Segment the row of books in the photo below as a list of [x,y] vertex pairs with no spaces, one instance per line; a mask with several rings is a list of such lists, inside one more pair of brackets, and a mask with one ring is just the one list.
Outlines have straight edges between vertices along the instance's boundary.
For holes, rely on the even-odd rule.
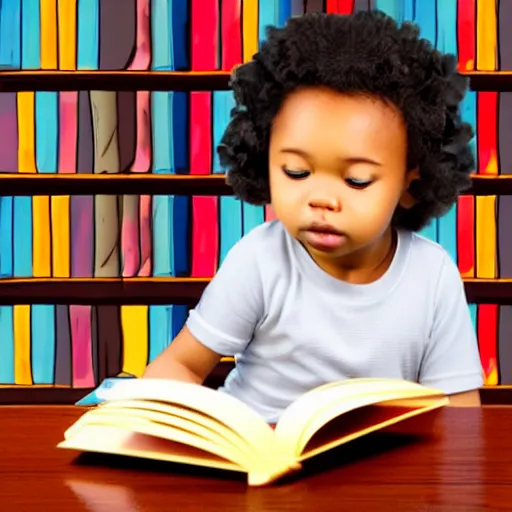
[[115,2],[104,0],[10,0],[2,3],[0,14],[0,66],[9,69],[156,69],[190,70],[208,64],[208,70],[229,69],[240,60],[236,53],[243,53],[243,60],[249,59],[258,47],[258,41],[265,38],[265,26],[269,24],[283,24],[289,17],[317,11],[344,13],[371,8],[383,10],[399,21],[410,20],[419,23],[425,36],[439,44],[450,38],[450,32],[457,30],[460,47],[461,68],[465,70],[483,70],[512,69],[512,44],[507,29],[512,13],[510,2],[491,0],[308,0],[161,0],[124,0],[120,10]]
[[[106,377],[122,374],[141,375],[147,363],[152,360],[166,348],[184,324],[188,313],[188,307],[179,305],[97,306],[75,305],[20,305],[0,307],[1,356],[0,361],[0,385],[59,385],[77,387],[95,387]],[[470,304],[471,314],[478,337],[481,359],[487,385],[512,384],[512,351],[510,344],[512,329],[512,306],[484,305]]]

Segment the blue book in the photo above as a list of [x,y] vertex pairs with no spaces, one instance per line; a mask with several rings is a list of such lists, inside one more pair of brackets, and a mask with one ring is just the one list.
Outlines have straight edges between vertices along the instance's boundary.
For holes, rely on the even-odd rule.
[[[416,2],[414,6],[414,17],[413,21],[420,27],[420,37],[427,39],[435,46],[437,39],[436,5],[435,0],[434,0],[427,2]],[[438,219],[432,219],[429,225],[424,228],[418,233],[438,243]]]
[[[242,212],[241,203],[239,199],[233,196],[223,196],[219,198],[220,235],[219,266],[223,262],[228,253],[235,244],[239,241],[242,236]],[[225,171],[220,165],[219,157],[216,149],[220,143],[221,139],[230,119],[230,112],[235,105],[234,96],[232,91],[215,91],[213,94],[213,129],[214,145],[213,174],[219,174]]]
[[[14,341],[13,306],[0,306],[0,333],[2,340],[2,346],[0,354],[0,384],[15,384],[14,365]],[[0,197],[0,278],[13,278],[13,197]]]
[[[444,53],[457,54],[457,0],[437,0],[437,36],[436,40],[437,44],[437,49]],[[438,241],[444,248],[455,262],[457,262],[457,206],[455,203],[447,213],[438,219],[438,230],[437,237]]]
[[5,0],[0,3],[0,69],[20,69],[21,65],[21,25],[20,21],[21,17],[21,0]]

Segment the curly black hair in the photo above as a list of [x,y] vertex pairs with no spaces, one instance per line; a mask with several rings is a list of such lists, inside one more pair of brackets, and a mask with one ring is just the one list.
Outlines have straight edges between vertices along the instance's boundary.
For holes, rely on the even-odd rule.
[[409,191],[418,202],[408,211],[397,206],[393,221],[394,226],[415,231],[447,212],[462,192],[471,186],[470,174],[475,164],[470,145],[473,131],[470,125],[461,121],[460,104],[467,89],[467,79],[456,71],[456,57],[438,52],[427,40],[419,38],[419,28],[407,21],[400,26],[390,17],[379,11],[361,12],[351,15],[313,13],[290,19],[284,28],[268,27],[266,41],[252,60],[234,69],[231,82],[235,99],[230,122],[217,149],[222,167],[227,171],[227,180],[237,197],[251,204],[259,205],[270,203],[268,156],[270,134],[272,122],[287,95],[299,87],[322,86],[348,94],[369,94],[392,103],[401,110],[406,126],[408,139],[407,158],[408,169],[419,168],[420,179],[413,182]]

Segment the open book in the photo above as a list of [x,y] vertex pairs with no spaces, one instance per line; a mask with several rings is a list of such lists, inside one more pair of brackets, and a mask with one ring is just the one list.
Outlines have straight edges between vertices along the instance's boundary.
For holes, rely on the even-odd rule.
[[414,383],[400,380],[367,378],[348,380],[326,384],[304,394],[285,410],[274,428],[244,403],[224,393],[198,385],[171,380],[131,379],[121,382],[110,390],[105,402],[87,411],[67,430],[59,447],[88,452],[98,452],[197,465],[247,473],[249,485],[262,485],[270,483],[289,473],[300,469],[302,461],[354,439],[417,415],[442,407],[448,403],[448,399],[442,392]]

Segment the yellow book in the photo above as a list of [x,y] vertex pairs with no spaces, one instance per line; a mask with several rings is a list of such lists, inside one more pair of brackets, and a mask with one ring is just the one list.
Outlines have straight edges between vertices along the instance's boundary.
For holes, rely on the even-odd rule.
[[482,71],[494,71],[497,66],[497,9],[496,0],[477,0],[477,10],[476,23],[477,39],[476,58],[477,70]]
[[149,333],[148,318],[148,306],[143,305],[139,306],[126,305],[121,307],[121,322],[123,338],[123,351],[122,372],[137,377],[141,377],[148,363],[148,352],[149,342],[148,337]]
[[269,484],[290,473],[300,470],[304,461],[347,442],[415,416],[436,410],[448,404],[449,400],[442,392],[411,382],[392,379],[368,379],[347,380],[323,385],[304,394],[284,411],[274,429],[260,416],[240,400],[221,392],[200,385],[170,380],[142,379],[122,379],[103,393],[104,402],[88,410],[67,430],[57,447],[85,452],[96,452],[194,465],[246,473],[249,486],[260,486]]
[[497,243],[496,214],[496,196],[478,196],[476,199],[476,238],[475,242],[476,250],[476,278],[497,278]]
[[242,19],[243,45],[243,62],[247,62],[251,60],[254,54],[258,53],[258,0],[244,0],[242,3]]

